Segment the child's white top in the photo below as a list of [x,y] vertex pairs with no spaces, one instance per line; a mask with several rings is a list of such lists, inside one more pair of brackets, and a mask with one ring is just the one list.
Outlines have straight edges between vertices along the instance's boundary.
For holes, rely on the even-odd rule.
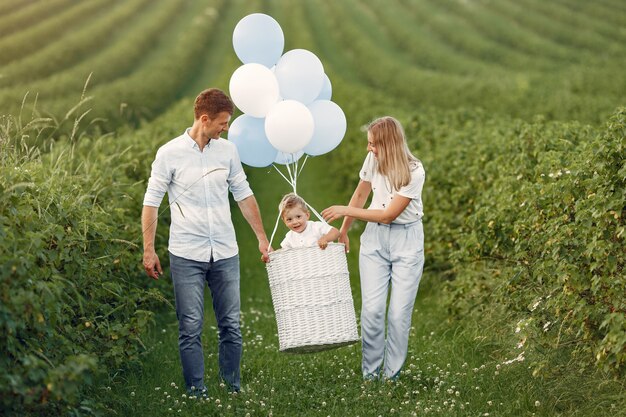
[[425,179],[425,172],[423,166],[419,162],[411,171],[411,178],[410,183],[398,190],[392,189],[387,178],[378,172],[377,165],[377,160],[371,152],[367,155],[360,173],[360,179],[371,183],[373,195],[369,208],[383,210],[389,206],[395,193],[404,197],[411,198],[410,202],[403,212],[392,223],[405,224],[420,220],[423,216],[423,205],[421,195]]
[[281,244],[281,248],[295,248],[300,247],[315,246],[320,238],[331,230],[332,226],[328,224],[318,221],[307,221],[307,225],[304,231],[300,233],[289,230]]

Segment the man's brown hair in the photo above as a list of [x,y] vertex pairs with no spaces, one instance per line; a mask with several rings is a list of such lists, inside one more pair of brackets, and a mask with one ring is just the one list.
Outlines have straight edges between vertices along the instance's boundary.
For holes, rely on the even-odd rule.
[[222,90],[215,88],[210,88],[203,91],[196,97],[194,105],[194,115],[195,119],[199,119],[205,113],[210,119],[214,119],[219,113],[227,112],[232,116],[234,110],[234,106],[231,100]]

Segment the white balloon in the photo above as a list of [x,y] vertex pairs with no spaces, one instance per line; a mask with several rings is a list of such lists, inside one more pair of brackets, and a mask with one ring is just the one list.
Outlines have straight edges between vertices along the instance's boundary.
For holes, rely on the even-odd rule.
[[313,136],[309,144],[304,147],[305,153],[312,156],[322,155],[332,150],[339,145],[345,135],[347,127],[347,123],[345,115],[341,108],[334,102],[327,100],[316,100],[308,106],[313,117],[315,126]]
[[317,56],[308,50],[300,49],[295,49],[287,52],[281,57],[277,63],[274,71],[280,87],[280,94],[283,98],[288,99],[296,100],[306,105],[315,100],[319,95],[324,84],[324,69],[322,63]]
[[279,87],[275,76],[272,71],[263,65],[256,63],[249,63],[241,66],[235,70],[231,77],[229,85],[230,95],[234,103],[241,111],[254,117],[260,118],[265,117],[270,108],[278,101],[279,95]]
[[285,100],[275,104],[267,114],[265,121],[265,132],[270,143],[278,150],[289,154],[295,153],[305,147],[311,140],[314,130],[314,122],[313,117],[309,109],[301,103],[294,100]]

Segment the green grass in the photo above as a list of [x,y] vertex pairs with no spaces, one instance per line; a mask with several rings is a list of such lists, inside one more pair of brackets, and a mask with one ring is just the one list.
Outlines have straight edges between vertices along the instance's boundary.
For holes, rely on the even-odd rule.
[[178,358],[176,319],[172,313],[160,315],[160,322],[151,337],[152,351],[146,356],[146,369],[121,375],[99,387],[98,397],[105,399],[112,415],[157,416],[181,412],[189,416],[217,415],[334,416],[419,415],[498,416],[599,416],[620,415],[625,400],[620,397],[619,384],[610,382],[598,385],[599,380],[576,375],[565,375],[561,382],[533,378],[523,361],[498,357],[503,344],[491,338],[496,331],[481,336],[478,323],[447,323],[445,313],[436,305],[437,290],[431,283],[437,278],[429,273],[419,294],[411,331],[409,353],[402,378],[397,384],[362,382],[360,375],[360,344],[315,354],[297,355],[278,353],[276,326],[267,291],[258,291],[256,296],[249,295],[242,299],[242,320],[244,339],[244,353],[242,369],[243,392],[236,395],[227,393],[217,380],[216,331],[211,311],[207,312],[208,321],[204,334],[206,383],[209,391],[209,400],[195,400],[186,397]]
[[[266,274],[256,248],[256,240],[235,207],[233,211],[240,247],[242,282],[242,329],[244,340],[242,368],[242,394],[228,394],[217,378],[217,334],[208,292],[204,303],[207,307],[203,342],[205,357],[205,379],[209,392],[209,400],[190,399],[186,396],[177,349],[177,321],[172,308],[160,314],[146,344],[149,348],[144,358],[145,368],[120,373],[99,383],[92,394],[108,408],[110,415],[156,416],[182,413],[186,416],[244,416],[248,415],[299,416],[385,416],[389,415],[484,416],[591,416],[618,415],[624,409],[623,386],[601,375],[568,374],[555,378],[534,377],[526,365],[524,350],[515,346],[518,341],[515,329],[498,328],[495,322],[488,329],[483,322],[451,322],[444,306],[438,302],[441,280],[436,271],[427,270],[422,281],[414,312],[407,359],[402,377],[398,383],[363,382],[360,375],[360,344],[313,354],[285,354],[278,351],[277,328]],[[303,196],[318,210],[338,201],[343,192],[328,178],[321,175],[327,162],[322,156],[307,162],[299,183]],[[263,211],[266,230],[271,230],[275,219],[274,207],[289,186],[270,169],[254,169],[249,172],[252,185]],[[358,235],[362,225],[357,225],[351,236],[352,250],[348,256],[352,287],[357,313],[360,307],[358,276]],[[161,259],[165,256],[165,248],[160,248]],[[276,236],[285,233],[282,226]],[[567,371],[567,363],[559,365]],[[556,370],[559,358],[554,358]]]

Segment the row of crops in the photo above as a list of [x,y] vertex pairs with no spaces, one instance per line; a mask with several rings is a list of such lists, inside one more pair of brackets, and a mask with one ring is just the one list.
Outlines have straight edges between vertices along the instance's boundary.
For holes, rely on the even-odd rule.
[[[598,123],[605,120],[619,102],[626,87],[623,46],[626,39],[622,26],[624,12],[619,5],[595,5],[592,9],[578,2],[551,2],[548,6],[532,0],[517,2],[404,0],[388,5],[378,0],[329,2],[314,0],[286,5],[270,1],[266,8],[276,10],[275,16],[300,15],[295,32],[314,30],[313,50],[319,49],[324,60],[347,79],[390,94],[408,105],[447,108],[479,106],[495,113],[529,118],[538,113],[557,119]],[[56,113],[75,104],[78,92],[89,76],[98,115],[115,120],[122,113],[130,121],[153,117],[165,108],[156,106],[155,99],[162,103],[171,102],[202,70],[198,67],[217,45],[213,41],[226,26],[228,12],[239,13],[235,2],[132,1],[111,3],[93,0],[77,3],[58,0],[54,2],[32,2],[0,15],[0,64],[0,105],[7,111],[17,111],[26,92],[38,93],[39,108]],[[186,48],[176,48],[179,36],[186,36]],[[178,74],[176,82],[161,83],[172,73]],[[220,65],[222,54],[212,56],[210,64]],[[148,86],[161,91],[146,96]],[[280,23],[295,26],[283,19]]]
[[[348,119],[348,131],[342,145],[328,156],[328,172],[345,186],[347,200],[363,157],[364,137],[360,127],[376,116],[389,113],[403,120],[413,148],[429,174],[425,190],[428,272],[441,278],[440,300],[448,305],[451,319],[472,316],[498,323],[503,332],[517,332],[537,374],[549,374],[548,352],[565,352],[584,368],[597,367],[623,378],[625,354],[624,231],[626,216],[625,119],[626,67],[626,8],[619,0],[497,1],[448,0],[242,1],[129,0],[125,1],[7,0],[0,3],[0,248],[0,343],[7,352],[1,359],[0,396],[3,408],[17,414],[32,411],[61,414],[90,405],[80,394],[95,376],[139,365],[153,314],[172,297],[166,282],[147,283],[140,267],[140,206],[150,163],[158,145],[177,134],[191,122],[191,99],[206,85],[227,89],[229,77],[238,65],[230,44],[233,26],[246,14],[261,11],[276,17],[285,33],[286,49],[303,48],[316,52],[333,82],[333,100],[341,105]],[[167,223],[159,224],[160,247],[166,247]],[[263,207],[266,219],[273,219],[273,207]],[[262,173],[249,168],[251,177]]]

